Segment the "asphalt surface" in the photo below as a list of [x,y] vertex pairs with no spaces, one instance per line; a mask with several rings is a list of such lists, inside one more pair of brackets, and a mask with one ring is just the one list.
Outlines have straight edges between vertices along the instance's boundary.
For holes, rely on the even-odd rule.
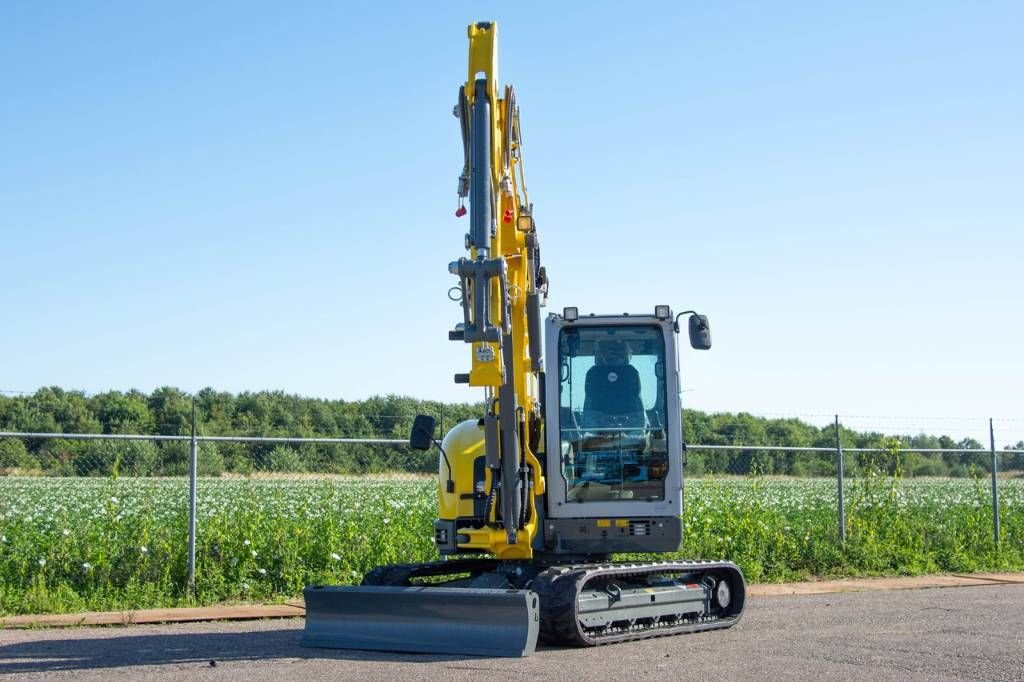
[[411,680],[550,677],[566,680],[594,680],[678,676],[700,679],[773,679],[1024,680],[1024,585],[992,586],[750,598],[743,620],[731,630],[582,649],[539,648],[532,657],[516,659],[391,654],[301,648],[298,643],[303,623],[302,619],[38,630],[0,630],[0,675],[29,679],[156,679],[165,680],[396,679]]

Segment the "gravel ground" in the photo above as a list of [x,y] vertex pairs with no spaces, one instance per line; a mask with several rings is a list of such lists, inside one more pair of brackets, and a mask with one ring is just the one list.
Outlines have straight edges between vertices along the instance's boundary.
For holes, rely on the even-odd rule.
[[297,646],[303,623],[301,619],[41,630],[0,630],[0,674],[20,678],[208,680],[244,678],[248,680],[312,679],[410,680],[551,677],[567,680],[594,680],[683,675],[700,679],[924,679],[1024,680],[1024,585],[993,586],[751,598],[744,619],[731,630],[584,649],[539,648],[532,657],[516,659],[413,655],[307,649]]

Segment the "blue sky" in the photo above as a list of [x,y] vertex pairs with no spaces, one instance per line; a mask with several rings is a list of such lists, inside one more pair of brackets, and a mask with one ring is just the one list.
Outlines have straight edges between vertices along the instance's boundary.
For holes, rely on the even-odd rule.
[[391,392],[456,401],[480,397],[450,376],[469,367],[468,349],[445,338],[460,310],[445,297],[467,225],[453,216],[462,153],[452,105],[465,72],[467,22],[499,21],[502,79],[516,86],[523,119],[527,176],[552,284],[551,307],[577,305],[585,312],[648,311],[657,303],[698,308],[711,316],[715,348],[683,354],[686,405],[765,414],[907,416],[906,429],[982,432],[975,419],[995,415],[1008,439],[1023,439],[1024,327],[1020,260],[1024,241],[1024,42],[1024,3],[670,3],[637,8],[618,3],[446,3],[350,7],[339,3],[51,4],[5,2],[0,9],[0,310],[0,390],[56,385],[94,392],[110,388],[277,389],[306,395],[350,399]]

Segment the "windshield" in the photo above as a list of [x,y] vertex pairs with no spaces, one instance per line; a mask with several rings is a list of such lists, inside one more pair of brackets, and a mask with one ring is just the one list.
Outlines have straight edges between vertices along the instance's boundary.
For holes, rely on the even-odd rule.
[[559,336],[560,446],[567,501],[652,500],[665,499],[664,483],[668,463],[665,418],[666,396],[664,362],[665,346],[660,327],[648,325],[584,327],[563,328]]

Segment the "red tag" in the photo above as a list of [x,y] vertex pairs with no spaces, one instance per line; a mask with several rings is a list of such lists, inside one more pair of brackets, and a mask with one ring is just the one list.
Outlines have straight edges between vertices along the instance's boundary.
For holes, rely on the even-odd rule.
[[467,210],[464,206],[460,206],[455,212],[455,217],[460,217],[464,216],[467,212]]

